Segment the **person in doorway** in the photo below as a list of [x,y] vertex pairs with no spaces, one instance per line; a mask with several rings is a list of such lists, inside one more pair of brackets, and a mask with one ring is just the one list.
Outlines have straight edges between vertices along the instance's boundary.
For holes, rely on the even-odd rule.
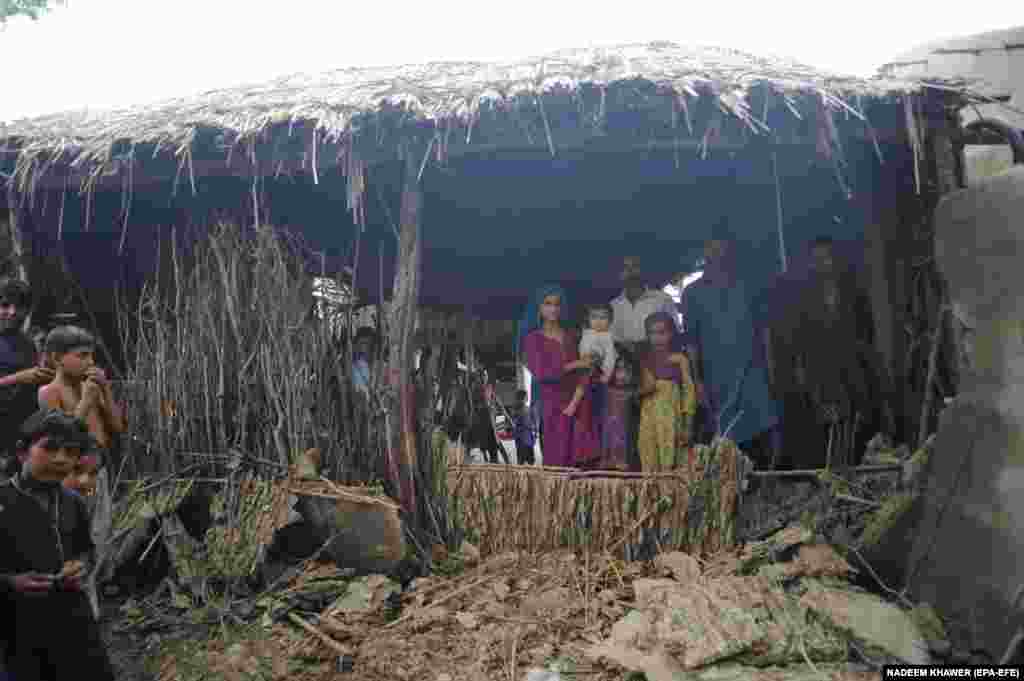
[[34,342],[22,330],[32,305],[32,291],[25,282],[15,279],[1,279],[0,284],[0,474],[13,474],[17,469],[13,449],[20,426],[36,409],[36,393],[38,386],[47,384],[54,379],[55,371],[39,366]]
[[871,437],[887,426],[888,404],[881,364],[874,351],[873,336],[874,323],[868,298],[848,264],[838,262],[831,238],[819,237],[810,244],[810,270],[794,307],[796,319],[792,326],[792,382],[786,387],[784,419],[785,436],[796,459],[784,463],[804,467],[819,467],[827,463],[857,465]]
[[534,450],[536,442],[536,429],[530,408],[526,405],[527,395],[526,390],[517,390],[515,394],[515,401],[513,406],[512,415],[513,436],[515,445],[517,463],[527,465],[533,465],[535,461]]
[[[645,354],[647,338],[644,321],[654,312],[666,312],[675,322],[678,311],[674,300],[664,291],[648,287],[639,256],[626,256],[623,261],[619,277],[623,287],[622,293],[610,302],[613,314],[612,334],[620,354],[625,355],[633,366],[638,366],[641,356]],[[631,444],[629,451],[633,456],[629,462],[629,470],[640,471],[640,460],[635,456],[638,452],[637,440],[640,417],[640,404],[634,400],[631,414],[628,421],[631,428],[629,435]]]
[[544,464],[555,466],[577,466],[592,463],[601,453],[592,421],[590,400],[585,393],[572,416],[565,412],[572,400],[582,372],[590,372],[594,366],[591,357],[579,357],[577,335],[564,325],[568,310],[565,292],[558,286],[545,286],[538,290],[524,317],[524,328],[529,330],[522,342],[527,365],[538,386],[541,400]]
[[640,387],[638,393],[642,404],[638,447],[643,472],[669,471],[687,465],[693,419],[696,408],[696,395],[688,358],[683,352],[674,351],[673,347],[677,331],[674,318],[664,312],[655,312],[647,318],[645,325],[650,349],[641,365]]
[[84,501],[61,487],[90,441],[84,421],[53,410],[39,410],[24,423],[17,449],[25,464],[19,474],[0,487],[0,627],[9,637],[6,663],[9,674],[18,681],[73,681],[80,679],[111,681],[115,679],[96,618],[82,587],[93,559],[94,546]]
[[706,244],[704,252],[705,265],[703,277],[685,290],[686,298],[688,349],[695,368],[698,398],[704,401],[710,413],[711,428],[715,435],[728,437],[753,458],[768,466],[778,457],[781,446],[778,424],[778,410],[769,388],[762,334],[758,334],[753,303],[747,284],[738,276],[737,257],[734,241],[717,237]]

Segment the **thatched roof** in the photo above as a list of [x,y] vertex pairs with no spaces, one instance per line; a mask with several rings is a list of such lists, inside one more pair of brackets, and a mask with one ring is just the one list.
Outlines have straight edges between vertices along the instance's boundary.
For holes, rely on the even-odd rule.
[[749,136],[770,133],[769,108],[788,117],[818,116],[821,110],[859,119],[862,98],[885,98],[921,89],[917,83],[838,77],[792,61],[761,58],[730,49],[684,47],[667,42],[594,49],[575,49],[510,63],[435,63],[413,66],[342,69],[314,75],[299,74],[258,85],[212,91],[201,95],[115,111],[66,112],[0,126],[0,168],[16,160],[18,187],[29,190],[41,174],[50,173],[84,181],[101,175],[122,174],[134,164],[135,179],[147,173],[155,158],[177,164],[177,177],[200,174],[189,163],[201,158],[271,170],[316,169],[336,162],[349,169],[354,160],[372,162],[377,155],[391,159],[402,145],[414,139],[421,155],[428,145],[439,160],[455,146],[505,146],[512,137],[555,151],[573,130],[590,137],[602,136],[611,111],[658,110],[660,118],[652,124],[664,135],[705,138],[720,113]]

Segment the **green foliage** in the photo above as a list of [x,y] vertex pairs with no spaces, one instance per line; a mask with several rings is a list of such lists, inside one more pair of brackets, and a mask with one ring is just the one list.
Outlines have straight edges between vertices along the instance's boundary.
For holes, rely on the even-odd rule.
[[0,0],[0,25],[5,24],[8,18],[19,16],[26,16],[34,20],[38,19],[40,15],[51,9],[51,5],[63,5],[65,0]]

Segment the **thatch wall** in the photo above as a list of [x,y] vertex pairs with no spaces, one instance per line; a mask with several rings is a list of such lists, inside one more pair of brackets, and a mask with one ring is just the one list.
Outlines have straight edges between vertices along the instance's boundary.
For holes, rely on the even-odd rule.
[[635,543],[641,530],[656,538],[663,550],[682,550],[697,555],[710,555],[734,545],[739,483],[737,448],[729,441],[717,441],[713,446],[695,446],[691,466],[669,474],[640,474],[589,473],[575,469],[481,464],[451,466],[448,470],[447,489],[452,515],[485,555],[514,551],[539,552],[574,546],[616,551]]

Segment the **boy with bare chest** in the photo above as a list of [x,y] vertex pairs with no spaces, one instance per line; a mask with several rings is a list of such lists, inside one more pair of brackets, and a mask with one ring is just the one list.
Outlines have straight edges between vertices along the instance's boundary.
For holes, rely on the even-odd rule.
[[94,358],[95,340],[88,332],[78,327],[64,326],[53,330],[47,336],[45,349],[57,373],[53,381],[39,390],[39,406],[58,410],[81,419],[87,424],[89,432],[97,442],[101,450],[109,449],[116,435],[124,432],[126,425],[123,410],[113,399],[110,383],[102,369],[96,367]]

